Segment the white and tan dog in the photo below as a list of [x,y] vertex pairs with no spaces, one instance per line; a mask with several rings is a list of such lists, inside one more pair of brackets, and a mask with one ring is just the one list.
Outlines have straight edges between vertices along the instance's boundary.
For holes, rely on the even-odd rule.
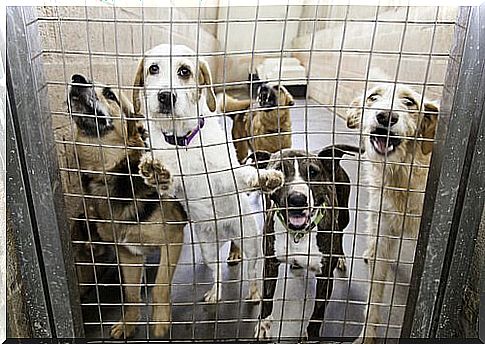
[[[250,166],[239,166],[233,145],[227,142],[225,133],[213,113],[216,108],[216,103],[209,66],[206,61],[197,57],[194,51],[185,46],[162,44],[148,51],[139,65],[135,81],[134,101],[135,112],[139,113],[145,100],[149,137],[152,151],[143,156],[140,165],[140,172],[148,185],[156,186],[160,193],[174,195],[180,200],[193,224],[195,241],[199,243],[204,261],[213,271],[214,285],[204,296],[205,301],[214,303],[221,299],[221,261],[218,248],[231,239],[241,248],[248,261],[248,276],[250,280],[249,299],[258,300],[262,297],[259,285],[262,272],[262,243],[255,216],[250,206],[249,199],[244,190],[259,188],[267,193],[283,184],[282,172],[258,170]],[[140,92],[143,87],[145,96]]]
[[369,245],[363,257],[369,261],[369,273],[372,283],[369,293],[367,322],[355,343],[375,343],[377,335],[377,326],[381,321],[379,305],[383,303],[385,281],[391,280],[391,265],[397,262],[399,255],[399,245],[402,237],[416,239],[419,230],[427,178],[437,119],[438,105],[425,99],[422,95],[406,86],[389,84],[376,86],[366,92],[365,99],[357,98],[350,105],[354,108],[348,110],[347,126],[351,128],[362,127],[366,159],[364,170],[364,181],[369,188],[369,206],[372,211],[368,215],[366,224],[370,237]]

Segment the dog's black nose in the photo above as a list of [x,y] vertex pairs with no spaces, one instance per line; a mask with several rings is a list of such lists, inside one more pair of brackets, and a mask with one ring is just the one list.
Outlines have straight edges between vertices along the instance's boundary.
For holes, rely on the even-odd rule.
[[308,207],[307,198],[304,194],[298,192],[294,192],[288,196],[288,206],[291,207]]
[[175,104],[176,102],[176,95],[174,92],[166,91],[160,91],[158,94],[158,99],[161,106],[163,110],[168,111],[170,111]]
[[387,111],[383,111],[378,113],[377,112],[376,118],[377,122],[383,126],[387,127],[395,125],[398,121],[398,116],[392,112]]

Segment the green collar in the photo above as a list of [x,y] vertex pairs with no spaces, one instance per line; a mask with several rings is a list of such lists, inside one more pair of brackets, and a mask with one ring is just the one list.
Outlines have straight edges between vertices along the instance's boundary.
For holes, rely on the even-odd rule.
[[[294,242],[297,243],[308,233],[319,224],[324,217],[324,214],[321,207],[313,216],[311,220],[309,225],[305,228],[300,230],[295,230],[288,227],[279,209],[275,211],[277,216],[282,224],[293,238]],[[322,207],[326,209],[326,203],[323,203]]]

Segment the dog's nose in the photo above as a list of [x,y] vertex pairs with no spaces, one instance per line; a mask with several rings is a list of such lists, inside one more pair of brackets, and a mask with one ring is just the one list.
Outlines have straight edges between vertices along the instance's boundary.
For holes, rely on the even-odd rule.
[[398,116],[392,112],[388,111],[383,111],[378,113],[377,112],[376,118],[377,122],[383,126],[387,127],[395,125],[398,121]]
[[308,207],[307,198],[304,194],[298,192],[297,192],[290,194],[288,197],[288,206],[291,207]]
[[158,94],[158,100],[162,106],[163,107],[168,110],[172,109],[172,106],[175,105],[176,101],[176,95],[174,92],[166,91],[160,91]]

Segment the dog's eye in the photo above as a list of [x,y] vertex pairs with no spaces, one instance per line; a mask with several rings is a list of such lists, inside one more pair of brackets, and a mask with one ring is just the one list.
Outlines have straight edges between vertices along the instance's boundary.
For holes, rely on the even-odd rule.
[[405,97],[404,99],[403,97],[403,101],[404,105],[408,106],[408,107],[417,105],[414,99],[413,99],[409,97]]
[[378,96],[378,94],[374,93],[375,94],[371,94],[367,99],[367,100],[372,101],[372,102],[377,100]]
[[149,69],[148,68],[150,74],[155,75],[153,74],[158,74],[159,72],[159,66],[155,64],[154,64],[150,66]]
[[116,96],[112,90],[108,88],[106,88],[103,90],[103,94],[106,99],[114,101],[117,101],[117,97]]
[[320,169],[316,166],[312,165],[310,165],[308,170],[309,176],[312,179],[316,178],[320,173]]
[[185,66],[182,66],[178,69],[177,74],[177,75],[183,78],[188,78],[191,74],[191,72],[189,68]]

